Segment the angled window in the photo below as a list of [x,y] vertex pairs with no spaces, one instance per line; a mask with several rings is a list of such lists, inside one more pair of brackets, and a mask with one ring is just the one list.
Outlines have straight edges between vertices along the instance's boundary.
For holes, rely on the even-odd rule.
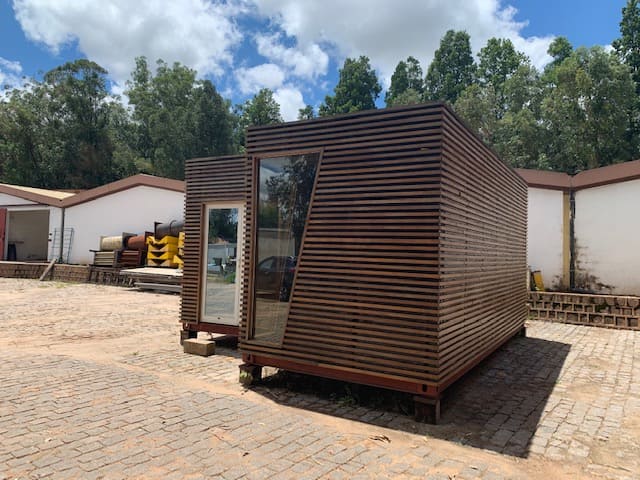
[[257,186],[258,184],[257,227],[255,256],[253,339],[272,344],[278,344],[282,342],[289,310],[289,305],[311,197],[320,157],[319,152],[310,154],[296,155],[259,159]]

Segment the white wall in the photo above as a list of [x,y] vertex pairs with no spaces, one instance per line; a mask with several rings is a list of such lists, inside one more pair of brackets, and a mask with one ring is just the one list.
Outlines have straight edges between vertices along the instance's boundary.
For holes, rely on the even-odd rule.
[[11,195],[0,193],[0,208],[5,207],[11,205],[35,205],[36,203],[26,200],[22,198]]
[[575,237],[576,241],[576,286],[590,289],[603,293],[640,295],[640,179],[576,191]]
[[99,248],[99,241],[101,236],[111,236],[118,235],[124,232],[139,233],[146,231],[153,231],[154,221],[163,222],[183,219],[184,211],[184,194],[163,189],[144,186],[135,187],[67,208],[65,215],[65,228],[74,227],[74,237],[70,259],[70,263],[78,263],[89,264],[93,262],[93,253],[89,250]]
[[532,270],[541,270],[545,287],[553,288],[561,283],[562,278],[563,262],[563,191],[535,188],[529,187],[528,192],[528,209],[527,254],[528,263]]

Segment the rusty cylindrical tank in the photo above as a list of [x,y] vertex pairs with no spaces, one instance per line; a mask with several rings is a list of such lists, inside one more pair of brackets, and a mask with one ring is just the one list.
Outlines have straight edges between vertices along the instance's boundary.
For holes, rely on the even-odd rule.
[[161,238],[167,236],[177,237],[184,228],[184,221],[180,220],[173,220],[167,223],[162,223],[156,224],[155,229],[155,238]]

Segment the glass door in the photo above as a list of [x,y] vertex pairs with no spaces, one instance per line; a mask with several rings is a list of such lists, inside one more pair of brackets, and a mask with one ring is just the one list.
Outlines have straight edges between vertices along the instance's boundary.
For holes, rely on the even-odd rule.
[[240,319],[241,279],[243,251],[242,233],[244,228],[244,214],[242,205],[205,205],[204,220],[204,249],[202,257],[203,263],[201,306],[201,322],[238,326]]

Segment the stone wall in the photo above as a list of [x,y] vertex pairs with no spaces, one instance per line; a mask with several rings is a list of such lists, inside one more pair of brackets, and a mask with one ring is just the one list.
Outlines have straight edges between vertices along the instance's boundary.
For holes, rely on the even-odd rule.
[[[11,278],[23,278],[38,279],[44,272],[48,265],[47,263],[8,262],[0,262],[0,277]],[[46,280],[50,280],[68,282],[88,282],[91,276],[91,266],[77,265],[56,264],[46,278]]]
[[630,296],[584,294],[549,292],[529,292],[529,312],[530,318],[537,320],[612,328],[623,329],[640,330],[640,297]]

